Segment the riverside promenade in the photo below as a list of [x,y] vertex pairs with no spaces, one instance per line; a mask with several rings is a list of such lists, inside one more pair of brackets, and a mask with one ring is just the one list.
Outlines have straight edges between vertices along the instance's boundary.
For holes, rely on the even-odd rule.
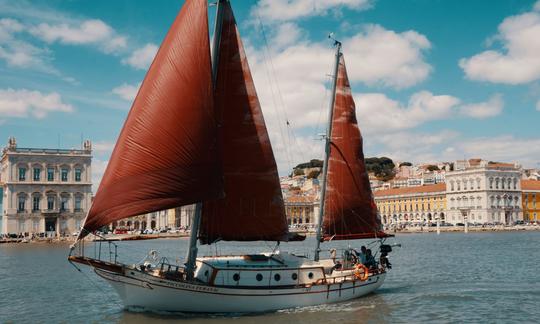
[[[528,225],[514,225],[510,226],[500,225],[470,225],[466,228],[468,232],[501,232],[524,231],[540,231],[540,224],[530,224]],[[410,226],[405,228],[397,229],[386,229],[387,232],[393,234],[427,233],[437,233],[437,226]],[[465,231],[465,226],[440,226],[440,233],[457,232],[461,233]]]
[[[176,238],[189,237],[189,231],[185,232],[173,233],[145,234],[108,234],[101,237],[90,235],[84,241],[120,241],[143,240],[159,239]],[[0,243],[58,243],[75,242],[77,236],[64,236],[60,237],[39,237],[31,238],[27,237],[7,238],[1,238]]]
[[[99,237],[91,235],[85,240],[90,241],[127,241],[178,238],[190,237],[190,231],[174,233],[144,234],[109,234]],[[479,225],[475,226],[469,225],[467,229],[468,232],[503,232],[526,231],[540,231],[540,224],[530,224],[526,225],[515,225],[511,226],[497,225],[485,226]],[[9,238],[0,238],[0,244],[5,243],[58,243],[75,242],[76,236],[63,236],[65,237],[42,238],[40,237],[31,239],[27,237]],[[404,234],[412,234],[433,233],[437,232],[437,226],[425,226],[421,227],[413,226],[397,229],[384,229],[389,233],[397,235]],[[465,230],[465,226],[440,226],[440,233],[463,233]],[[301,234],[308,236],[314,236],[316,232],[310,231],[295,231]]]

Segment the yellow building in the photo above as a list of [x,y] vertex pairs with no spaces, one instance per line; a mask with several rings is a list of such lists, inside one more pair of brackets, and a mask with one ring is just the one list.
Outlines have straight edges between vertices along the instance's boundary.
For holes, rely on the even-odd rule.
[[522,180],[521,183],[522,193],[523,215],[525,221],[540,221],[540,181],[534,180]]
[[375,200],[383,225],[396,224],[407,222],[417,223],[434,221],[439,217],[441,221],[445,221],[446,199],[446,186],[443,182],[439,184],[413,187],[397,188],[386,190],[379,190],[374,193]]

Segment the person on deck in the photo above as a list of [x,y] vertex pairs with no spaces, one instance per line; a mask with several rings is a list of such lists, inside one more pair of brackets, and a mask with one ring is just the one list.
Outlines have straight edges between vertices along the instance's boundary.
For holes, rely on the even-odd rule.
[[364,246],[361,247],[361,252],[359,252],[355,250],[354,251],[358,259],[358,262],[364,264],[366,263],[366,247]]
[[366,262],[363,264],[370,269],[372,269],[377,267],[377,264],[374,257],[373,257],[371,249],[367,249],[366,252]]

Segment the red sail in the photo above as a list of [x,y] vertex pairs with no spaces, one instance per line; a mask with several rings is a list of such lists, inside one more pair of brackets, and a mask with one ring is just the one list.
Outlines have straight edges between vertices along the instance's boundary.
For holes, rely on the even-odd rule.
[[223,199],[204,202],[203,213],[199,236],[201,243],[207,244],[220,240],[249,241],[262,240],[286,240],[288,233],[283,201],[276,164],[258,99],[244,50],[230,5],[228,1],[223,3],[223,21],[219,52],[218,71],[215,92],[215,100],[216,112],[219,125],[219,135],[225,195]]
[[337,83],[332,124],[331,145],[327,178],[327,186],[323,227],[323,240],[332,240],[370,238],[387,236],[381,229],[381,225],[370,187],[368,175],[365,168],[362,139],[357,123],[355,111],[355,105],[352,95],[343,57],[341,54],[338,71]]
[[218,196],[222,189],[216,153],[216,127],[214,111],[210,53],[208,35],[207,0],[188,0],[175,20],[160,48],[143,82],[122,130],[84,225],[84,230],[80,237],[114,221],[132,216],[192,203]]

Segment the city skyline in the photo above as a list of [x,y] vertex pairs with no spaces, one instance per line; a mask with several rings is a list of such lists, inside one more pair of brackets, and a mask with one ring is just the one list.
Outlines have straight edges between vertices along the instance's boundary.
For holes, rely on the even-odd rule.
[[[281,174],[286,174],[295,164],[322,156],[322,142],[315,140],[317,134],[324,131],[327,108],[328,79],[333,53],[326,35],[332,31],[344,44],[344,52],[356,101],[358,122],[363,133],[366,156],[388,156],[396,160],[419,162],[447,161],[475,157],[521,163],[527,167],[538,167],[540,144],[537,126],[540,115],[540,61],[533,55],[540,44],[540,1],[480,1],[463,6],[450,2],[434,4],[420,1],[403,2],[356,0],[328,1],[305,1],[286,8],[283,1],[251,1],[233,2],[272,142]],[[99,180],[137,89],[155,52],[183,1],[165,1],[154,4],[97,1],[93,2],[27,1],[16,2],[0,1],[0,109],[0,137],[16,136],[21,147],[78,147],[82,137],[93,140],[94,156],[94,183]]]

